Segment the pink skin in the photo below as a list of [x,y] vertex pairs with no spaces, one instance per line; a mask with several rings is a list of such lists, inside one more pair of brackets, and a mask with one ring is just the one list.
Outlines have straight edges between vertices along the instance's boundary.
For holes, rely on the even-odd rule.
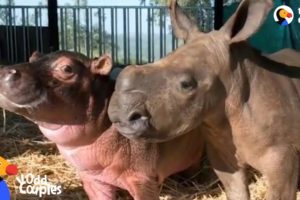
[[[84,184],[84,188],[88,195],[90,199],[99,199],[108,200],[115,199],[115,193],[116,189],[114,186],[120,187],[122,186],[115,181],[111,181],[115,179],[113,174],[103,173],[103,170],[108,166],[104,166],[99,158],[101,158],[100,154],[101,150],[105,148],[105,146],[101,146],[96,143],[100,142],[101,144],[101,139],[104,133],[99,135],[101,136],[98,139],[87,145],[81,146],[74,146],[68,141],[74,141],[74,139],[78,140],[81,136],[85,135],[84,127],[79,125],[69,126],[64,125],[57,129],[56,130],[48,129],[42,126],[39,127],[43,134],[50,140],[56,143],[59,150],[66,160],[74,166],[75,166],[79,173]],[[112,160],[107,158],[111,158],[113,157],[108,157],[103,161],[111,164]],[[109,133],[113,133],[113,128],[109,128],[106,132]],[[126,185],[124,188],[122,189],[127,189]],[[87,139],[86,136],[82,138]],[[67,146],[69,145],[73,147]]]
[[[158,188],[165,178],[172,174],[183,170],[197,163],[202,154],[202,144],[191,149],[185,148],[185,144],[194,143],[194,141],[201,141],[199,132],[191,133],[192,137],[181,140],[181,138],[173,141],[159,144],[136,143],[131,141],[120,135],[114,127],[110,127],[102,133],[98,133],[98,138],[89,144],[85,145],[73,146],[67,141],[74,141],[74,135],[79,137],[83,135],[89,135],[93,138],[95,136],[85,133],[83,126],[67,126],[65,125],[55,130],[48,129],[42,126],[39,126],[44,135],[49,139],[60,145],[57,145],[59,150],[66,160],[70,162],[78,171],[84,184],[84,188],[91,200],[111,200],[116,199],[115,193],[117,188],[121,188],[127,190],[136,200],[153,199],[158,199]],[[180,160],[171,160],[177,156]],[[149,156],[150,160],[144,160]],[[148,149],[143,148],[148,145]],[[177,147],[178,152],[174,147]],[[174,154],[171,156],[167,154]]]
[[[139,142],[130,140],[118,133],[109,120],[107,112],[109,102],[115,83],[106,78],[111,68],[109,57],[90,60],[82,55],[69,52],[57,52],[41,57],[36,53],[30,58],[30,62],[0,69],[0,106],[12,112],[18,113],[35,122],[45,136],[56,144],[60,152],[68,162],[76,168],[80,176],[89,199],[94,200],[116,200],[116,190],[120,188],[128,191],[135,200],[159,200],[159,185],[170,175],[198,164],[202,154],[203,142],[201,130],[197,129],[191,133],[167,142],[156,144],[145,141]],[[19,88],[29,90],[22,97],[20,94]],[[28,88],[28,84],[37,86]],[[41,100],[36,100],[35,93]],[[27,102],[26,105],[19,105],[23,102]],[[42,98],[40,94],[48,94]],[[34,103],[28,103],[32,98]]]

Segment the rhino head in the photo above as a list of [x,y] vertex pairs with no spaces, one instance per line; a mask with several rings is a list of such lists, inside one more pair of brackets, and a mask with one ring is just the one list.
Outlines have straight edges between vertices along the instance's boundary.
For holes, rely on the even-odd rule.
[[207,33],[203,33],[199,31],[197,25],[185,15],[175,0],[170,2],[170,11],[172,26],[174,30],[176,37],[184,40],[186,43],[165,57],[155,62],[140,66],[135,65],[126,67],[118,77],[114,93],[109,105],[109,115],[111,120],[120,132],[126,137],[136,139],[145,139],[153,141],[166,141],[184,134],[206,123],[208,124],[212,121],[219,121],[218,117],[226,114],[225,103],[229,93],[231,92],[234,80],[231,74],[240,73],[237,69],[237,64],[242,57],[240,50],[249,51],[249,55],[257,52],[247,44],[246,40],[251,36],[260,28],[273,4],[267,0],[246,0],[242,2],[236,11],[220,30]]

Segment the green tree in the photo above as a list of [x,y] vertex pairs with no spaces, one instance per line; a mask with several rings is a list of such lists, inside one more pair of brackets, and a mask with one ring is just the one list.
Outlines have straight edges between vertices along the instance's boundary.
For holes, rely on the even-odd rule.
[[[201,30],[206,32],[209,31],[213,28],[213,23],[212,25],[213,19],[213,4],[214,0],[178,0],[179,5],[186,11],[187,14],[197,22]],[[156,5],[167,6],[170,0],[149,0],[150,5]],[[140,0],[141,4],[145,4],[147,0]],[[155,19],[150,19],[148,20],[153,20],[158,21]],[[155,17],[156,19],[157,17],[157,13]],[[171,32],[171,27],[169,27],[169,28]]]
[[[205,3],[206,4],[210,4],[210,0],[178,0],[179,4],[184,7],[188,7],[197,5]],[[159,5],[167,5],[169,1],[170,0],[150,0],[150,4]],[[141,3],[144,4],[145,2],[145,0],[141,0]]]
[[[91,19],[88,20],[89,24],[85,23],[87,22],[86,15],[87,9],[86,8],[88,3],[87,0],[73,0],[72,4],[67,4],[64,6],[70,6],[70,8],[64,9],[59,14],[59,25],[60,45],[62,49],[75,50],[87,54],[95,56],[99,55],[99,48],[100,44],[103,49],[108,50],[112,47],[111,41],[111,37],[102,27],[102,31],[100,32],[98,20],[103,20],[105,17],[104,12],[100,15],[97,10],[89,10],[87,11],[92,12],[93,18],[93,24],[90,24]],[[91,16],[90,13],[88,15],[89,18]],[[75,9],[72,8],[75,6]]]
[[[183,6],[190,7],[188,6],[193,6],[201,4],[202,5],[208,5],[213,6],[215,0],[178,0],[179,4]],[[161,5],[167,5],[169,0],[149,0],[150,2],[150,4]],[[236,2],[240,2],[242,0],[223,0],[223,3],[226,4],[231,4]],[[146,0],[141,0],[141,4],[145,4],[146,2]]]
[[[0,24],[3,25],[7,24],[14,23],[15,19],[15,18],[11,12],[11,9],[7,8],[0,8]],[[13,0],[0,0],[0,5],[9,6],[11,6],[15,5],[15,1]]]
[[[215,0],[178,0],[178,2],[182,7],[186,9],[189,16],[194,19],[198,22],[199,26],[202,31],[208,31],[213,28],[213,23],[212,25],[214,15],[213,10]],[[147,1],[149,1],[150,5],[159,5],[166,6],[170,0],[144,0],[140,0],[141,4],[144,4],[144,6]],[[240,2],[242,0],[223,0],[223,4],[226,5],[230,5],[236,2]]]
[[[34,10],[32,9],[29,11],[32,11],[31,15],[29,17],[29,25],[32,26],[37,26],[41,25],[39,23],[42,13],[42,10],[38,9]],[[42,6],[45,4],[41,1],[39,1],[37,5],[38,6]],[[37,21],[37,25],[36,23]]]

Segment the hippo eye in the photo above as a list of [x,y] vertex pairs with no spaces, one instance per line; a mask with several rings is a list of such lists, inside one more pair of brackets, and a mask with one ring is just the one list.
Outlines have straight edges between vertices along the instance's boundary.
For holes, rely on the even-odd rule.
[[68,74],[72,74],[73,72],[73,68],[71,66],[67,65],[66,65],[61,68],[64,73]]
[[181,88],[186,91],[190,91],[197,87],[197,83],[196,80],[192,79],[188,80],[182,80],[180,83]]

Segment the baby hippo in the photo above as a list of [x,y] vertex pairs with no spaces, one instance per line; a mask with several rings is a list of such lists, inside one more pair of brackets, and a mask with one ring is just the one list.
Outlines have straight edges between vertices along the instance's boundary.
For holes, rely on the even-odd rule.
[[109,101],[114,89],[114,81],[110,80],[109,76],[112,66],[111,58],[106,55],[99,58],[90,59],[81,54],[64,51],[60,51],[45,55],[35,53],[30,57],[30,62],[0,68],[0,107],[23,116],[37,124],[44,135],[56,144],[60,152],[68,162],[77,169],[89,198],[93,200],[116,200],[116,189],[120,188],[128,191],[135,200],[159,200],[159,186],[167,176],[186,169],[199,163],[202,154],[203,146],[201,131],[197,130],[178,138],[162,143],[137,142],[126,138],[117,132],[109,120],[107,112]]

